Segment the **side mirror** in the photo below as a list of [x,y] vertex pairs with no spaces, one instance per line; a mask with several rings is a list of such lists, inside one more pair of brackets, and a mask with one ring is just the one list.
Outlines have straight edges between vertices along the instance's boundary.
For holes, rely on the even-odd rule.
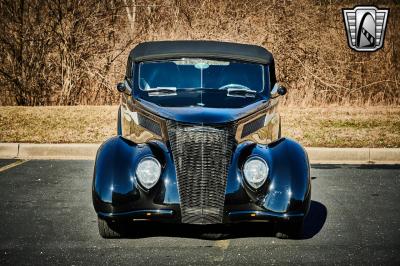
[[271,98],[277,98],[277,97],[285,95],[287,92],[287,88],[282,85],[278,83],[276,83],[271,91]]
[[126,89],[126,87],[124,83],[121,82],[117,84],[117,90],[120,92],[124,92]]
[[128,95],[131,95],[132,90],[131,89],[127,83],[125,82],[121,82],[117,84],[117,90],[122,93],[122,92]]
[[287,92],[287,88],[282,85],[279,85],[277,92],[280,96],[284,96]]

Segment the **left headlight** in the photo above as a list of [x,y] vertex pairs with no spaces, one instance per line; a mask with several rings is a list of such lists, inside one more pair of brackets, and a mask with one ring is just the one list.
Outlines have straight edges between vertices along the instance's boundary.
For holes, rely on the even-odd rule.
[[147,189],[151,188],[156,184],[160,177],[161,173],[161,166],[157,159],[153,157],[144,157],[139,163],[136,169],[136,176],[138,179],[141,185]]
[[269,168],[266,162],[262,158],[258,157],[250,157],[245,163],[243,169],[244,176],[249,185],[254,188],[257,189],[263,185],[267,178],[269,172]]

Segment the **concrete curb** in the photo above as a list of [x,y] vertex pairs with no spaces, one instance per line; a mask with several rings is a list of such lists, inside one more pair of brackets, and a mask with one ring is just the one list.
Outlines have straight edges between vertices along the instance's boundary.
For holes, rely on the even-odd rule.
[[33,144],[23,143],[19,145],[19,152],[17,158],[26,159],[94,159],[100,144]]
[[0,158],[8,159],[17,157],[18,153],[19,145],[18,143],[0,143]]
[[[0,143],[0,158],[7,159],[13,158],[16,159],[64,159],[68,160],[75,159],[83,159],[94,160],[98,147],[99,149],[100,144],[49,144],[9,143]],[[306,147],[307,152],[311,163],[316,164],[320,163],[337,164],[400,164],[400,148],[335,148],[313,147]]]
[[320,163],[339,164],[400,164],[400,148],[335,148],[313,147],[306,148],[311,163],[315,163],[316,164]]
[[311,163],[322,163],[326,162],[339,163],[347,163],[345,162],[354,163],[370,163],[370,148],[334,148],[314,147],[306,148]]

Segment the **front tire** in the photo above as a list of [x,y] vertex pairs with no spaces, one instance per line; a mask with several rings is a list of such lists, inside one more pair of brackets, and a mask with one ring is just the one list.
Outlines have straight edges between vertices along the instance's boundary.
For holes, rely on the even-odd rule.
[[118,230],[118,223],[116,222],[108,221],[100,217],[98,217],[98,228],[100,236],[107,239],[112,238],[119,238],[122,236],[121,231]]

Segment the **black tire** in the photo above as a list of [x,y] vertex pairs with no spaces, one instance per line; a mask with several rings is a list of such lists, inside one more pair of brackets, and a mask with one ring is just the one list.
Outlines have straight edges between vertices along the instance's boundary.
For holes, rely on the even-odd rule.
[[120,238],[122,235],[120,231],[118,229],[118,223],[116,222],[108,221],[99,217],[98,218],[98,228],[100,236],[107,239],[112,238]]
[[277,238],[284,239],[298,239],[302,238],[303,232],[304,219],[298,219],[291,221],[283,222],[276,224],[276,228],[275,235]]
[[219,233],[209,233],[205,232],[207,233],[201,233],[201,238],[207,240],[220,240],[227,236],[227,234]]

